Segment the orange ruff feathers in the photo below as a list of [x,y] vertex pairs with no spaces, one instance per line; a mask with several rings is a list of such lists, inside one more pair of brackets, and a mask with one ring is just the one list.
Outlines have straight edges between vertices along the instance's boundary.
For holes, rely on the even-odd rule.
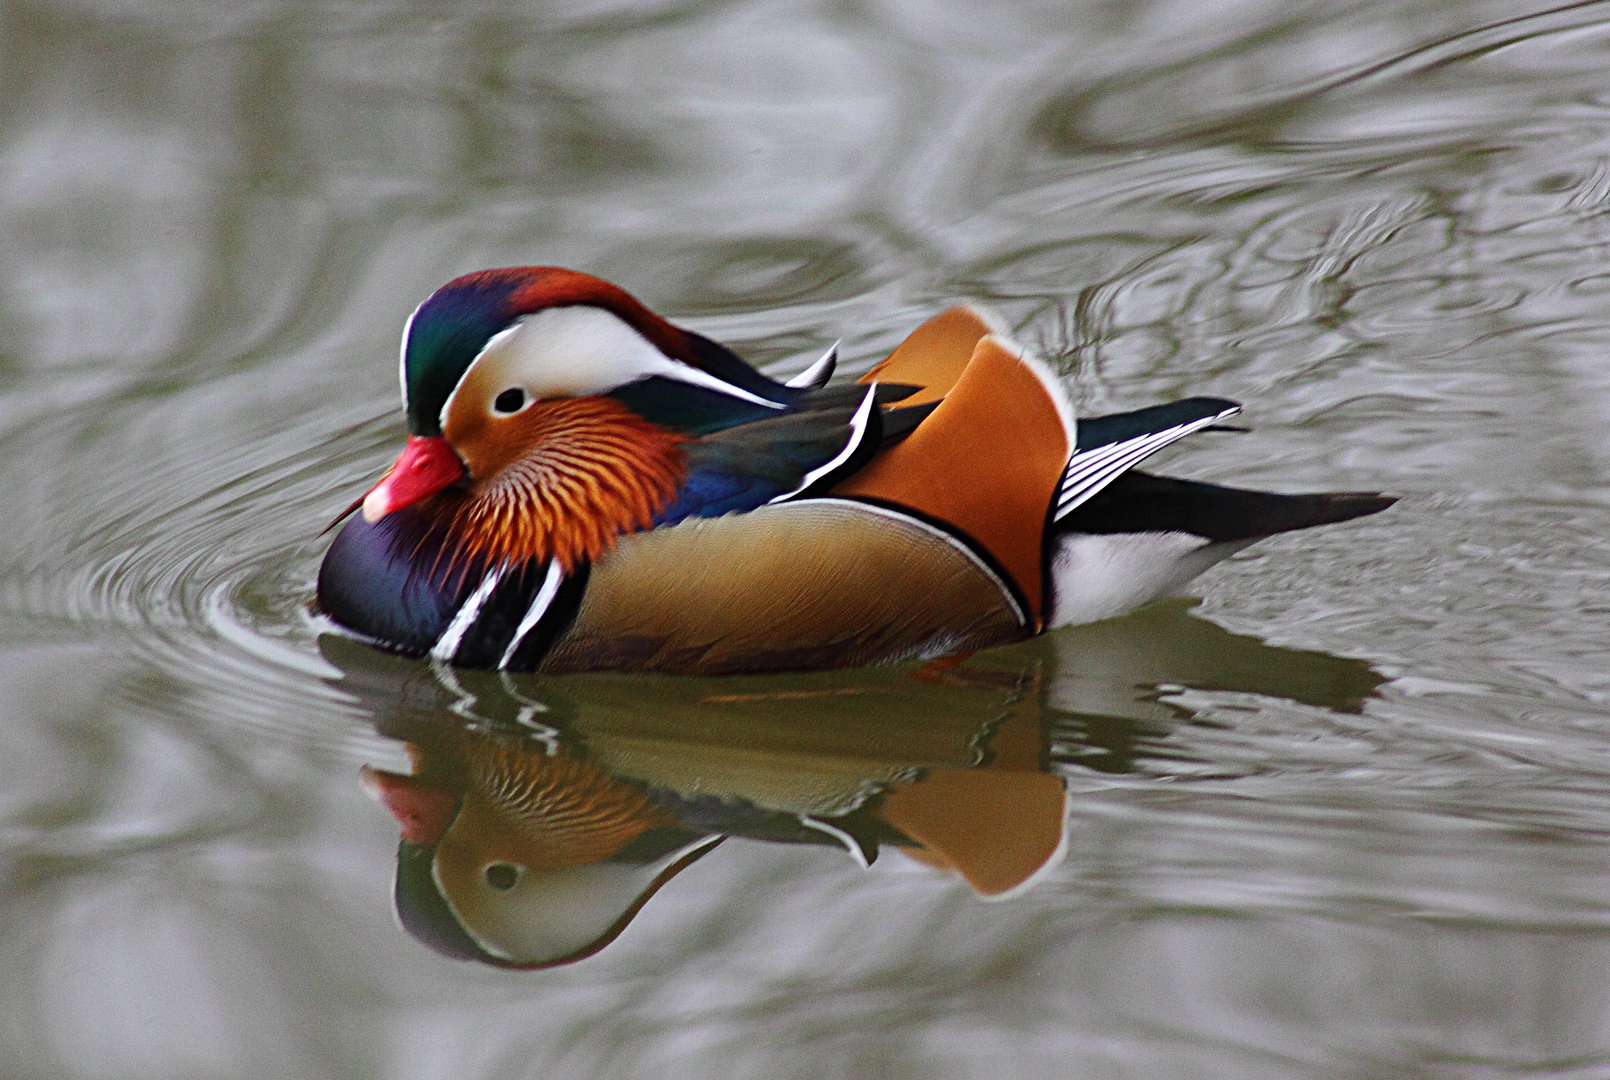
[[548,756],[525,747],[496,744],[486,746],[468,742],[472,784],[488,801],[483,812],[513,827],[520,849],[531,867],[558,868],[585,865],[608,858],[651,827],[676,825],[676,818],[653,802],[637,787],[617,781],[595,763],[561,755]]
[[620,533],[650,528],[655,514],[673,499],[686,472],[682,438],[643,419],[622,404],[601,396],[541,401],[505,423],[496,440],[481,440],[481,453],[468,462],[473,475],[483,475],[446,515],[449,535],[459,537],[454,559],[479,557],[493,563],[519,564],[552,557],[567,573],[583,560],[595,560],[613,547]]

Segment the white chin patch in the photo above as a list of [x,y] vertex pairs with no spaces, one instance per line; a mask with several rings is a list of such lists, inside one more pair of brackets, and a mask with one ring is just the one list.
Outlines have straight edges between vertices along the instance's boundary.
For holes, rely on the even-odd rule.
[[[668,357],[623,320],[603,309],[581,305],[548,309],[524,316],[488,340],[459,383],[463,386],[470,371],[492,367],[493,385],[524,388],[533,398],[582,397],[606,393],[651,376],[660,376],[724,393],[749,402],[779,409],[782,405],[750,393],[694,367]],[[445,419],[453,399],[451,395],[441,411]]]

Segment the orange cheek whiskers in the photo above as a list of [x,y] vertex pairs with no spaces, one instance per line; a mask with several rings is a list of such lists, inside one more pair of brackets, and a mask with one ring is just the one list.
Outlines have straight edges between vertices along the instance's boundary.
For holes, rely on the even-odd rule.
[[487,455],[507,459],[507,463],[476,484],[442,517],[451,541],[444,547],[453,563],[474,558],[516,564],[553,557],[566,572],[609,551],[621,533],[649,528],[656,513],[674,498],[686,473],[682,437],[649,423],[614,400],[594,397],[538,403],[505,429],[507,439],[519,447],[498,454],[499,447],[487,447]]
[[469,754],[473,785],[497,808],[502,819],[517,827],[528,853],[545,866],[581,865],[605,859],[650,827],[676,825],[673,815],[651,802],[640,789],[614,779],[595,764],[560,755],[546,756],[518,746],[495,743],[472,747]]

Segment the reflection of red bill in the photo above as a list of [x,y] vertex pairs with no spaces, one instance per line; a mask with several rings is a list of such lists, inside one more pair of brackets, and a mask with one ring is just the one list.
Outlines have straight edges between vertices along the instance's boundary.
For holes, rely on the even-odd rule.
[[403,450],[390,470],[362,501],[362,510],[365,520],[372,524],[394,511],[424,499],[456,482],[465,475],[464,466],[444,437],[410,436]]
[[416,845],[432,848],[441,840],[457,815],[460,801],[457,795],[412,776],[384,771],[365,765],[361,771],[361,781],[364,791],[387,808],[401,826],[401,839]]

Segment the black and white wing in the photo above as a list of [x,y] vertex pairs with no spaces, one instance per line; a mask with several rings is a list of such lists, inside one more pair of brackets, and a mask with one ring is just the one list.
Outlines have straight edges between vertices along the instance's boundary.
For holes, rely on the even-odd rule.
[[1076,451],[1069,461],[1057,493],[1052,521],[1060,521],[1146,457],[1188,435],[1208,427],[1240,411],[1240,404],[1226,399],[1198,397],[1121,414],[1078,420],[1076,432]]

